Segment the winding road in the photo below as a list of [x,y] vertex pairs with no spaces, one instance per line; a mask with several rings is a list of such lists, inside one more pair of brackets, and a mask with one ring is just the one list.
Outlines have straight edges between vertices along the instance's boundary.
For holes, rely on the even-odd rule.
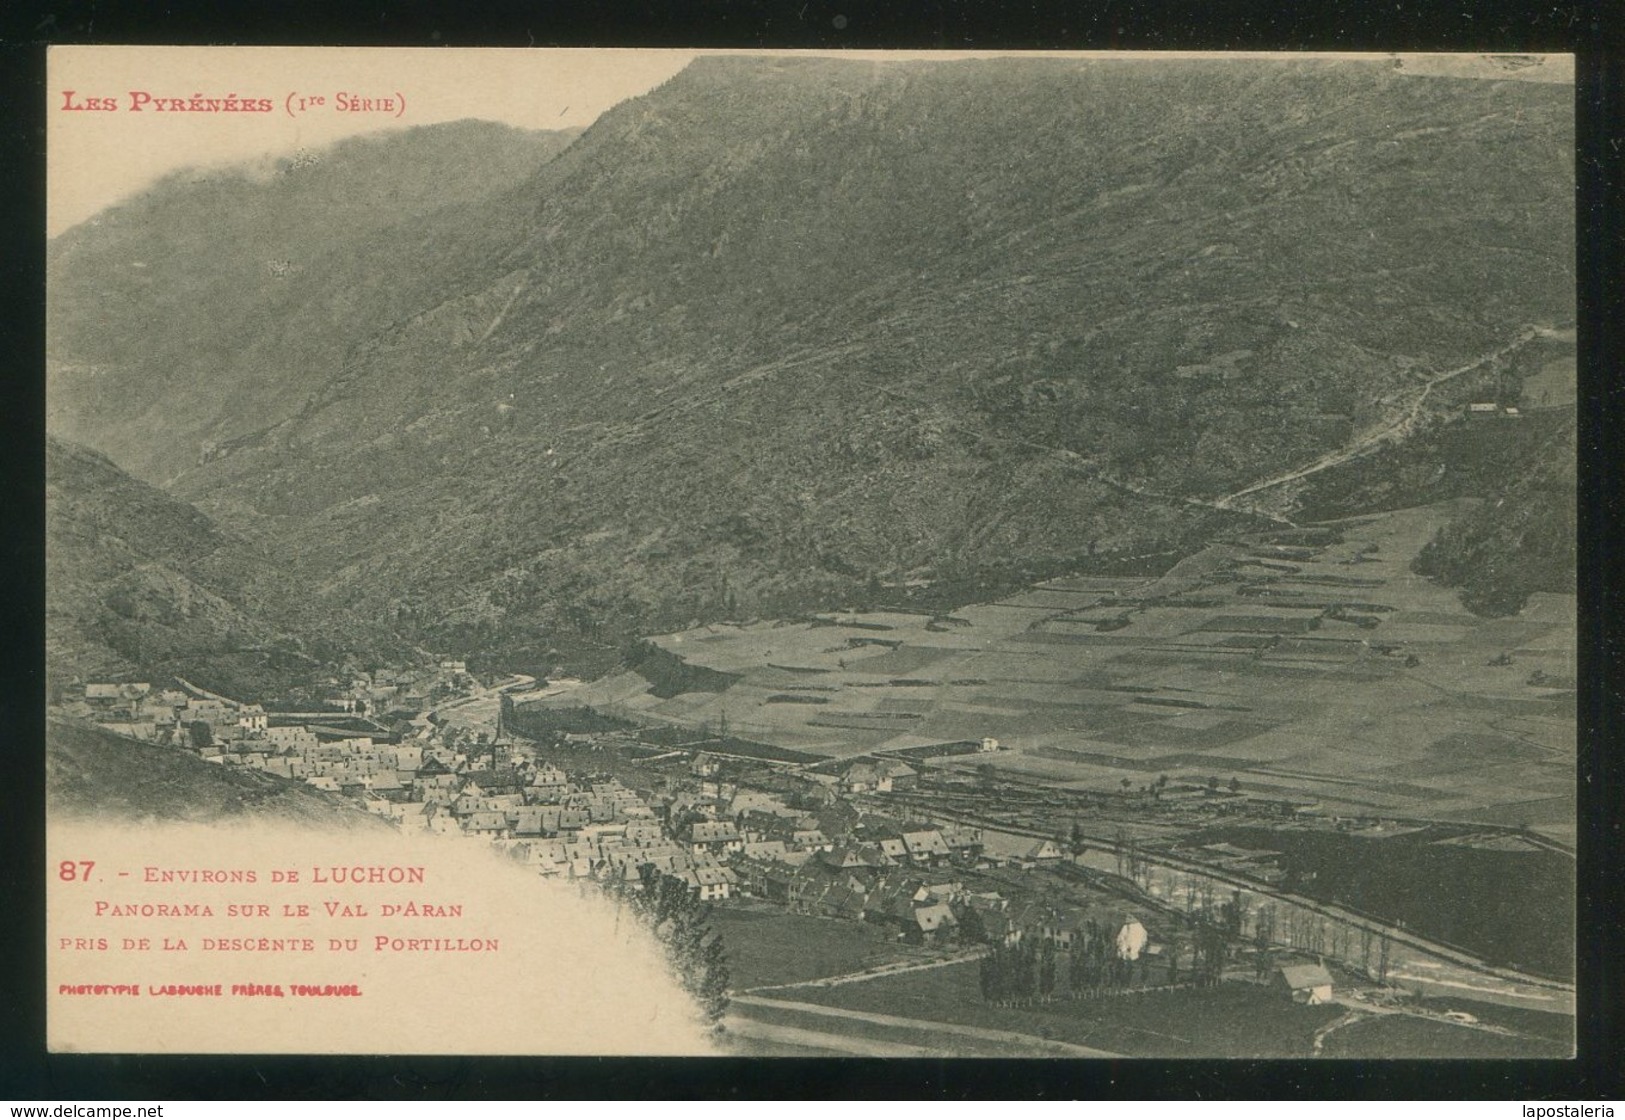
[[[947,1036],[992,1044],[1000,1048],[1016,1047],[1023,1054],[1103,1058],[1122,1057],[1115,1053],[1012,1031],[975,1027],[931,1020],[922,1020],[815,1004],[745,995],[735,995],[731,1004],[770,1010],[777,1009],[806,1015],[861,1022],[902,1031],[920,1032],[929,1036]],[[884,1049],[905,1046],[910,1050],[918,1049],[925,1055],[936,1056],[963,1048],[950,1045],[938,1048],[876,1040],[865,1053],[881,1054]],[[870,1041],[847,1035],[841,1037],[842,1048],[869,1047]],[[772,1030],[797,1032],[803,1036],[811,1033],[767,1023]],[[816,1042],[803,1042],[808,1045],[824,1045]]]
[[1463,365],[1429,378],[1415,398],[1400,416],[1337,450],[1294,470],[1262,480],[1216,500],[1213,504],[1226,509],[1237,509],[1236,502],[1244,497],[1293,482],[1346,463],[1371,451],[1383,444],[1409,435],[1424,414],[1426,405],[1436,387],[1480,368],[1513,352],[1539,337],[1563,337],[1562,333],[1548,327],[1531,325],[1526,327],[1507,343]]

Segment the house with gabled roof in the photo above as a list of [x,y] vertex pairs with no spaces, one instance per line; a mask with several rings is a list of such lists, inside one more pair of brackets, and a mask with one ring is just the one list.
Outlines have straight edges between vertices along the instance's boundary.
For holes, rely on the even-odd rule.
[[100,682],[94,682],[84,685],[84,700],[91,709],[94,718],[101,719],[108,718],[129,721],[137,717],[151,691],[151,685],[147,683],[124,684]]
[[783,905],[788,905],[791,898],[791,887],[797,870],[778,861],[755,859],[742,859],[735,862],[734,867],[740,878],[742,889],[754,896]]
[[377,773],[367,776],[364,780],[365,787],[371,792],[382,792],[386,791],[399,792],[403,788],[396,772],[392,770]]
[[557,766],[547,763],[543,763],[536,766],[531,775],[531,785],[565,784],[569,781],[568,774]]
[[483,835],[495,838],[505,838],[511,835],[508,819],[503,812],[496,810],[487,810],[473,813],[464,822],[464,833],[472,835]]
[[1328,1003],[1333,999],[1334,979],[1323,965],[1305,964],[1283,964],[1276,968],[1270,983],[1271,989],[1288,996],[1295,1002],[1313,1005]]
[[835,870],[869,869],[886,866],[891,863],[875,848],[849,844],[842,844],[820,851],[816,857],[822,866]]
[[696,821],[688,828],[690,849],[696,854],[704,852],[733,853],[741,851],[744,845],[744,841],[733,821]]
[[1009,902],[995,892],[979,892],[960,896],[957,913],[961,916],[961,929],[965,931],[978,930],[980,940],[993,945],[1014,945],[1022,940],[1024,930],[1009,909]]
[[728,898],[738,880],[736,873],[731,868],[715,866],[708,867],[696,867],[693,872],[701,901],[721,900]]
[[117,683],[107,682],[91,682],[84,685],[83,699],[95,709],[105,708],[117,703],[122,699],[120,687]]
[[1117,959],[1128,961],[1138,960],[1149,944],[1149,934],[1139,917],[1131,910],[1118,907],[1096,905],[1070,907],[1063,910],[1045,910],[1035,924],[1030,915],[1022,915],[1029,934],[1049,942],[1065,952],[1096,938],[1105,939]]
[[857,921],[863,918],[867,892],[862,887],[848,883],[839,882],[832,883],[830,887],[816,902],[816,912],[828,917]]
[[876,838],[875,845],[886,859],[895,864],[906,864],[910,862],[907,846],[900,835],[886,835]]
[[828,877],[811,866],[804,865],[795,869],[790,886],[790,902],[792,907],[802,913],[811,913],[815,911],[821,899],[835,885]]
[[628,841],[639,844],[658,843],[664,839],[665,833],[659,822],[650,818],[629,818],[624,827],[624,834]]
[[525,788],[524,795],[528,802],[535,804],[563,805],[571,795],[577,792],[574,786],[567,783],[553,784],[532,785]]
[[875,881],[866,901],[866,910],[870,917],[880,920],[907,920],[914,904],[928,901],[929,895],[920,879],[911,875],[891,874],[882,876]]
[[429,753],[415,771],[415,785],[443,785],[442,779],[454,778],[455,774],[447,762],[434,753]]
[[941,836],[956,861],[967,864],[975,862],[982,855],[983,845],[981,830],[973,827],[961,825],[951,825],[940,828]]
[[817,828],[794,829],[790,835],[790,841],[798,848],[808,851],[822,851],[831,848],[834,844]]
[[497,770],[474,770],[469,777],[469,782],[480,789],[483,793],[494,794],[508,794],[519,795],[524,787],[523,777],[516,771],[510,768]]
[[559,828],[559,809],[543,806],[524,806],[516,810],[512,825],[514,837],[548,837],[557,835]]
[[556,840],[532,840],[520,845],[525,863],[540,874],[550,876],[567,874],[567,861],[564,850],[564,844]]
[[1035,864],[1064,859],[1064,853],[1060,847],[1054,840],[1044,839],[1036,842],[1027,849],[1022,858],[1031,863]]
[[594,822],[578,831],[578,838],[581,842],[601,845],[612,841],[617,844],[625,844],[625,824],[603,822]]
[[238,709],[237,718],[237,726],[239,730],[252,735],[263,735],[268,727],[268,714],[261,705],[255,703],[245,705]]
[[363,805],[366,810],[376,815],[390,819],[398,824],[403,821],[407,813],[410,803],[402,801],[392,801],[386,798],[372,794],[367,794],[363,799]]
[[940,832],[934,828],[903,831],[901,838],[910,861],[916,865],[931,866],[939,866],[950,858],[952,853]]
[[958,921],[949,905],[939,901],[914,906],[911,914],[913,929],[905,928],[905,937],[912,940],[917,936],[921,941],[946,940],[957,932]]
[[564,855],[569,875],[574,878],[586,878],[591,877],[594,865],[598,861],[599,857],[595,849],[591,846],[572,841],[564,843]]
[[916,788],[918,784],[918,771],[901,760],[894,758],[879,759],[877,766],[881,784],[878,788],[880,792],[895,791],[905,791]]
[[757,859],[781,859],[786,855],[787,851],[784,841],[780,839],[745,841],[741,849],[741,854],[746,857]]
[[[880,789],[881,778],[877,765],[871,760],[859,760],[848,767],[841,776],[841,787],[844,792],[853,793],[875,792]],[[887,783],[887,792],[891,784]]]
[[1028,868],[1044,863],[1065,858],[1060,846],[1054,841],[999,832],[995,830],[984,834],[984,856],[992,862]]
[[736,819],[748,812],[762,813],[772,817],[797,816],[795,811],[790,809],[781,799],[767,792],[746,789],[736,791],[728,806],[727,814]]
[[471,784],[456,798],[455,809],[460,815],[467,816],[483,811],[500,811],[505,813],[524,806],[518,795],[485,795],[478,792],[476,787]]

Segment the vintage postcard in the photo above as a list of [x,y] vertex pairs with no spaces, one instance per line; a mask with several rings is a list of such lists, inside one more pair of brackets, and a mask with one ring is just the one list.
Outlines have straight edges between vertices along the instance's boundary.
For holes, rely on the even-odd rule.
[[1576,775],[1576,343],[1573,65],[1568,56],[55,47],[48,58],[48,1044],[56,1052],[1250,1058],[1568,1057],[1574,1050]]

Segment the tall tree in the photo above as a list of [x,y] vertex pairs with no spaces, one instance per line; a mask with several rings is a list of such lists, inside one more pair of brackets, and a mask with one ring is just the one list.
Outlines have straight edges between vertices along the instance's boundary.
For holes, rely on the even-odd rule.
[[1051,998],[1055,987],[1056,975],[1056,956],[1053,943],[1046,941],[1038,951],[1036,963],[1036,993],[1040,1000],[1047,1001]]
[[959,936],[967,942],[981,944],[989,943],[990,939],[985,920],[980,910],[973,906],[966,906],[959,920]]
[[659,938],[682,986],[698,1001],[711,1023],[719,1023],[729,1007],[727,953],[722,937],[710,926],[711,905],[701,900],[684,879],[662,872],[651,862],[638,868],[642,890],[629,892],[633,911]]

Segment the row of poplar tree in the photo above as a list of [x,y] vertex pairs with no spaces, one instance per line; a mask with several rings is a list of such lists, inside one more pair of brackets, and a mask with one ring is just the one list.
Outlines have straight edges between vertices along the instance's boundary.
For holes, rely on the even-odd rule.
[[1105,928],[1092,920],[1079,930],[1070,949],[1061,951],[1050,940],[993,945],[979,961],[980,994],[987,1002],[1008,1006],[1047,1002],[1060,996],[1074,997],[1103,994],[1159,982],[1168,985],[1183,983],[1204,987],[1218,984],[1230,951],[1223,928],[1207,922],[1198,923],[1190,942],[1191,957],[1188,969],[1181,973],[1177,951],[1163,954],[1158,962],[1144,955],[1133,961],[1122,958]]

